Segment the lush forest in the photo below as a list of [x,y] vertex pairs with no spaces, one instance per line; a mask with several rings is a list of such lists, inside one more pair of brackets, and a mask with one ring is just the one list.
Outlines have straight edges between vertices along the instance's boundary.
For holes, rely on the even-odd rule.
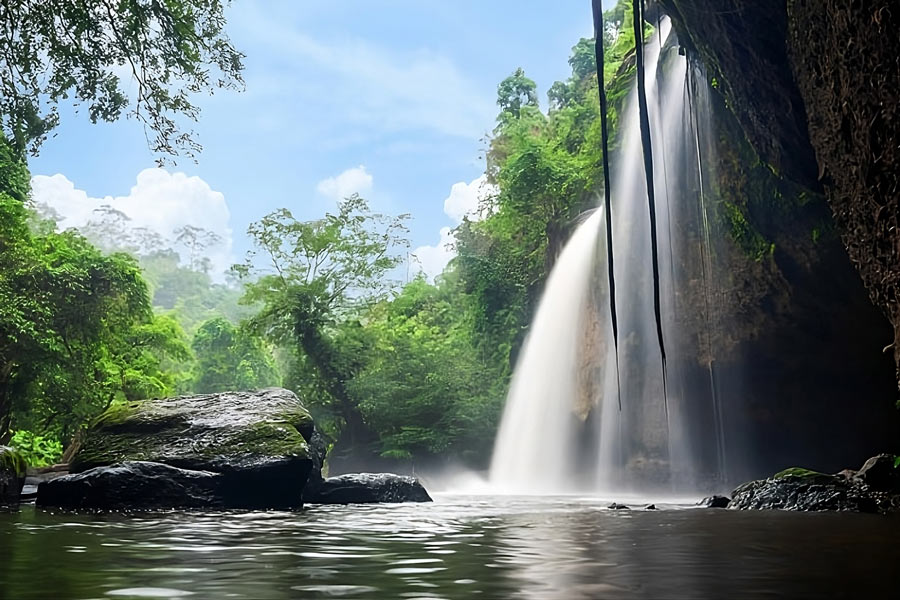
[[[535,84],[520,67],[497,86],[499,114],[486,154],[486,172],[492,193],[454,232],[456,256],[432,284],[421,274],[401,283],[398,273],[407,271],[407,216],[374,214],[365,199],[353,195],[315,221],[299,221],[283,208],[253,223],[247,232],[256,248],[217,284],[204,250],[216,243],[215,234],[189,224],[167,238],[129,224],[129,216],[107,206],[82,229],[59,231],[52,212],[30,201],[26,150],[36,151],[52,122],[33,120],[31,127],[13,127],[0,144],[0,441],[11,441],[33,465],[61,460],[64,449],[102,412],[114,404],[144,398],[283,385],[299,393],[334,447],[334,455],[417,462],[456,461],[482,467],[490,450],[514,362],[546,275],[580,213],[595,206],[602,179],[599,108],[592,39],[580,39],[571,51],[571,78],[552,84],[543,103]],[[625,1],[607,14],[605,73],[614,109],[633,67],[619,68],[634,43]],[[173,140],[157,139],[157,149],[175,152],[179,146]]]

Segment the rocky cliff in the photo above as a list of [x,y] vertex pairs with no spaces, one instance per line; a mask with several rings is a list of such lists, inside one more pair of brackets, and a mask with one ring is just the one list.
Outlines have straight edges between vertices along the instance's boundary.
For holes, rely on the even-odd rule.
[[894,0],[851,1],[821,0],[732,0],[725,9],[719,0],[659,0],[672,19],[683,43],[701,56],[758,155],[778,173],[814,192],[823,190],[845,248],[863,280],[870,297],[894,327],[894,344],[884,350],[893,352],[900,385],[900,227],[900,118],[900,8]]

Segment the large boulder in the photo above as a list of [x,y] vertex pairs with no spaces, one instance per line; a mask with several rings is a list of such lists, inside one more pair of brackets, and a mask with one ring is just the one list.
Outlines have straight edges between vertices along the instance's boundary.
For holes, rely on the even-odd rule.
[[223,475],[207,471],[186,470],[159,463],[136,461],[128,461],[107,467],[96,467],[80,473],[66,475],[42,482],[38,486],[37,505],[75,509],[105,509],[109,510],[132,509],[228,507],[228,496],[223,485]]
[[[842,511],[876,513],[897,512],[900,508],[900,495],[880,487],[874,487],[852,470],[832,475],[795,467],[778,473],[767,479],[748,482],[734,489],[729,509],[774,509],[804,511]],[[866,462],[871,473],[873,459]]]
[[[226,505],[253,508],[294,508],[302,505],[302,491],[313,468],[321,468],[321,458],[312,456],[308,442],[314,439],[315,429],[312,417],[292,392],[277,387],[253,392],[233,392],[141,401],[113,407],[101,416],[85,437],[84,444],[72,461],[71,472],[78,473],[123,462],[154,462],[192,471],[204,471],[221,474],[222,500]],[[121,472],[120,477],[129,477],[128,472]]]
[[15,449],[5,446],[0,446],[0,504],[14,504],[18,503],[20,494],[23,486],[26,475],[26,463],[19,453]]
[[432,500],[417,478],[387,473],[361,473],[343,475],[325,479],[321,484],[316,494],[306,500],[309,502],[323,504],[380,503],[431,502]]

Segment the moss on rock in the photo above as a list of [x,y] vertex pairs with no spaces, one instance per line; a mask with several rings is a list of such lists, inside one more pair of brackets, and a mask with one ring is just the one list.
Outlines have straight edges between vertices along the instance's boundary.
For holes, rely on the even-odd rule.
[[20,478],[24,478],[26,474],[27,463],[18,451],[10,447],[0,446],[0,470],[7,471],[14,474]]
[[288,390],[274,388],[253,392],[233,392],[126,403],[113,406],[98,418],[88,433],[81,449],[72,462],[71,469],[75,474],[96,467],[131,461],[161,463],[184,469],[208,471],[225,474],[235,490],[251,480],[252,486],[271,487],[276,479],[290,481],[286,493],[296,494],[299,503],[300,493],[313,466],[309,443],[314,431],[313,419],[294,394]]
[[26,474],[26,462],[18,451],[10,447],[0,446],[0,504],[8,503],[13,504],[18,502]]

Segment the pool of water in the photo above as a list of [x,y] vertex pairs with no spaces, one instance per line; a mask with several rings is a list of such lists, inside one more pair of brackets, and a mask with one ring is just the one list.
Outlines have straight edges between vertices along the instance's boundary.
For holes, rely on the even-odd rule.
[[609,598],[888,598],[900,593],[900,518],[828,513],[748,512],[699,509],[657,504],[661,510],[608,510],[609,500],[577,497],[517,497],[438,495],[433,504],[309,507],[300,512],[168,512],[94,515],[56,513],[26,506],[17,512],[0,513],[0,599],[232,598],[237,599],[350,598],[530,598],[571,600]]

